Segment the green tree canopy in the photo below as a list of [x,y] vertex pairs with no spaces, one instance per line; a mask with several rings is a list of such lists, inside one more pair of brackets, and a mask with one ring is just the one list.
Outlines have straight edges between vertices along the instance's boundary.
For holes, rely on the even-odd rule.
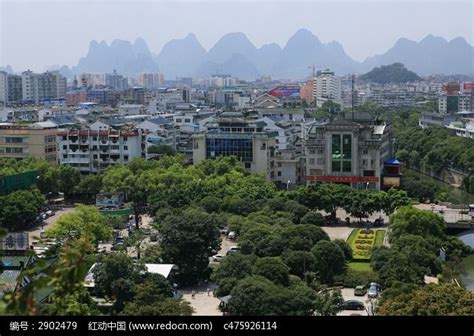
[[70,237],[74,237],[78,238],[82,237],[86,237],[94,244],[96,244],[100,241],[109,241],[112,237],[112,229],[110,225],[108,225],[103,216],[96,208],[92,206],[78,205],[72,212],[62,215],[53,226],[47,230],[47,235],[58,239],[62,239]]

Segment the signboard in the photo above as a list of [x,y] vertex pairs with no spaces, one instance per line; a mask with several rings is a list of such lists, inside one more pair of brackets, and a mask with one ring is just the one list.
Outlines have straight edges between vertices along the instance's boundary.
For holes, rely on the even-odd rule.
[[0,176],[0,193],[7,193],[16,190],[28,189],[31,185],[35,184],[38,176],[38,171],[34,170],[36,171],[31,171],[12,175]]
[[124,204],[124,197],[123,193],[117,192],[113,193],[103,193],[97,194],[96,199],[96,206],[100,208],[106,207],[109,208],[116,208],[120,207],[120,205]]
[[447,84],[443,84],[442,89],[444,91],[449,95],[456,94],[460,91],[460,84],[458,83],[445,83]]
[[471,83],[464,83],[463,86],[463,90],[466,91],[473,91],[474,89],[474,83],[470,82]]
[[380,181],[379,177],[375,177],[371,176],[370,177],[348,176],[305,176],[305,179],[310,181],[314,181],[335,182],[378,182]]
[[271,90],[270,90],[269,94],[275,97],[282,97],[295,96],[299,96],[300,94],[300,86],[298,85],[286,85],[282,86],[279,86]]
[[28,249],[29,249],[29,237],[27,232],[21,232],[19,233],[9,233],[4,237],[0,241],[0,250],[7,251],[24,251]]
[[400,186],[400,177],[383,177],[383,187],[388,189],[392,187],[397,188],[401,187]]

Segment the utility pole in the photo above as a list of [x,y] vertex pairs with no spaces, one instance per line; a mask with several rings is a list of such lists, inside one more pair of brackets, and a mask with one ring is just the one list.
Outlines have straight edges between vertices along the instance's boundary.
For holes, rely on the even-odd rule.
[[352,74],[351,79],[351,109],[352,119],[354,122],[354,109],[355,91],[354,86],[355,80],[355,76],[356,75]]

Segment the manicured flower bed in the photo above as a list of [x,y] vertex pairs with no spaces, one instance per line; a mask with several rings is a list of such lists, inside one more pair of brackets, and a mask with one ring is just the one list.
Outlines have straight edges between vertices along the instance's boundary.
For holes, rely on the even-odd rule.
[[[370,260],[371,252],[372,248],[374,247],[377,239],[377,246],[380,245],[380,239],[382,236],[382,242],[383,242],[384,231],[376,230],[354,229],[349,237],[348,236],[347,242],[352,249],[353,253],[353,260]],[[375,238],[378,237],[378,239]]]

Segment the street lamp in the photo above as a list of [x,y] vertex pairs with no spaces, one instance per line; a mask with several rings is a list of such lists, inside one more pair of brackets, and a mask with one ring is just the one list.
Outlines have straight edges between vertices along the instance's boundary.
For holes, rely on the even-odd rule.
[[289,191],[289,186],[291,182],[291,180],[288,180],[287,183],[287,191]]

